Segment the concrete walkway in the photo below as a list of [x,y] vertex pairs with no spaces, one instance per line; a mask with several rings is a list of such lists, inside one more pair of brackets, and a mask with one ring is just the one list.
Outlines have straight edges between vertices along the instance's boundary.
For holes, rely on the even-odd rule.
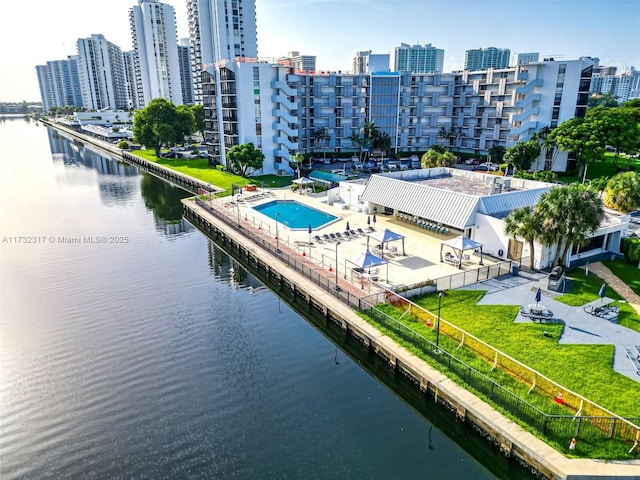
[[[517,276],[507,275],[499,278],[460,288],[467,290],[488,290],[478,304],[482,305],[517,305],[526,306],[534,302],[537,290],[541,288],[542,298],[540,303],[553,312],[553,322],[564,323],[565,327],[558,341],[562,344],[611,344],[615,346],[613,365],[614,370],[640,383],[640,378],[634,366],[625,353],[626,348],[633,349],[635,345],[640,345],[640,332],[618,325],[615,316],[608,318],[597,317],[586,312],[584,308],[593,305],[616,305],[616,301],[610,298],[599,299],[582,306],[570,306],[555,300],[559,293],[546,290],[547,282],[547,274],[522,272]],[[524,323],[532,323],[532,320],[518,313],[514,321]],[[590,267],[592,272],[596,272]]]
[[[589,265],[589,270],[601,278],[633,307],[640,316],[640,296],[637,294],[608,268],[600,262],[597,262]],[[638,274],[640,275],[640,270]]]

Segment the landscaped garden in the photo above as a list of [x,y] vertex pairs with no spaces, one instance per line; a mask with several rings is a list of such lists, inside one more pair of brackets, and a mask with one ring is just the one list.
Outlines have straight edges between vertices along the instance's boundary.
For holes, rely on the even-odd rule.
[[[613,345],[584,345],[558,344],[564,324],[513,323],[519,306],[493,305],[477,305],[485,291],[449,290],[441,299],[442,318],[570,390],[623,417],[637,419],[640,415],[640,383],[616,372],[612,368],[614,349]],[[465,363],[475,368],[549,415],[570,415],[576,413],[556,404],[553,400],[531,388],[531,384],[517,380],[503,372],[493,369],[491,360],[479,357],[469,349],[460,347],[460,342],[446,337],[441,331],[439,342],[440,347]],[[598,298],[598,290],[603,281],[591,273],[588,277],[583,270],[568,272],[573,276],[572,291],[557,299],[571,305],[581,305]],[[457,382],[466,383],[436,362],[430,353],[425,351],[405,335],[376,321],[373,316],[363,315],[365,319],[406,348],[436,368],[443,370]],[[580,450],[574,453],[580,456],[599,458],[636,458],[627,454],[622,445],[611,441],[591,442],[582,440]],[[389,305],[378,305],[377,308],[432,342],[436,342],[436,329],[403,310]],[[640,317],[630,306],[621,304],[620,318],[628,326],[635,326],[640,332]],[[437,311],[439,298],[436,293],[411,300],[431,312]],[[567,453],[567,446],[551,442],[556,448]],[[615,299],[621,298],[609,288],[606,295]],[[507,410],[497,408],[513,418]],[[491,402],[485,395],[479,394],[484,399]],[[535,433],[535,428],[524,427]]]

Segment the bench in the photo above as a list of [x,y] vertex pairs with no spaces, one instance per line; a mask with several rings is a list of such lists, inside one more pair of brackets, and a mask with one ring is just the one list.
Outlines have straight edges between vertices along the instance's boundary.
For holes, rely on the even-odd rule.
[[534,312],[527,308],[520,305],[520,314],[525,317],[530,318],[533,322],[538,321],[541,323],[548,320],[552,320],[554,316],[553,312],[547,309],[538,312]]
[[585,312],[595,316],[603,318],[608,316],[612,314],[617,316],[618,310],[618,306],[597,306],[591,305],[584,308]]
[[636,349],[635,355],[633,352],[630,348],[626,348],[625,351],[626,355],[632,363],[636,370],[636,374],[640,375],[640,347],[638,346],[634,346],[635,351]]

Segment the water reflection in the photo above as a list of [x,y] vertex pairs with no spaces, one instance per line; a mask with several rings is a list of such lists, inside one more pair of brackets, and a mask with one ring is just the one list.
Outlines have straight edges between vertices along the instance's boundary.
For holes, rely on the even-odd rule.
[[156,230],[165,234],[170,237],[180,235],[193,230],[193,227],[182,217],[183,212],[181,200],[192,195],[190,193],[178,187],[172,185],[152,175],[142,172],[142,178],[140,184],[141,192],[145,205],[148,210],[153,212],[156,226]]

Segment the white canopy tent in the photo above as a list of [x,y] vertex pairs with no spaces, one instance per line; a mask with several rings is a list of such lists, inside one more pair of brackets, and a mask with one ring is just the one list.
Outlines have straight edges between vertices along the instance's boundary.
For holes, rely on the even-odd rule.
[[380,243],[381,251],[384,252],[384,244],[393,241],[402,240],[402,254],[406,255],[404,247],[404,242],[405,236],[402,235],[385,228],[384,230],[374,231],[368,234],[367,235],[367,251],[369,251],[369,239],[372,238]]
[[462,268],[462,262],[464,251],[480,249],[480,260],[479,264],[483,266],[482,248],[483,244],[475,241],[464,236],[460,235],[452,239],[441,241],[440,257],[440,261],[443,262],[443,248],[446,246],[454,250],[457,261],[458,268]]
[[347,262],[353,265],[362,272],[368,269],[382,265],[387,265],[387,273],[386,278],[388,282],[388,266],[389,262],[383,258],[377,256],[367,251],[363,254],[356,256],[345,258],[345,273],[347,270]]
[[315,181],[303,176],[297,179],[292,180],[292,183],[297,184],[298,184],[299,188],[310,185],[315,185]]

